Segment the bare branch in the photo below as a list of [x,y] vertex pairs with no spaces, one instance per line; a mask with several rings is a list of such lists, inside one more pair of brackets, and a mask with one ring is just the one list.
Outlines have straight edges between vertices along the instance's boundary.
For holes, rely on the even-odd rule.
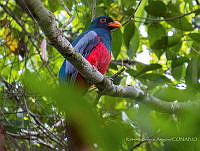
[[39,139],[37,141],[38,143],[47,147],[50,149],[57,150],[54,146],[55,145],[53,145],[48,142],[43,141],[45,140]]
[[129,68],[133,68],[131,67],[138,65],[148,66],[148,65],[138,61],[132,60],[113,60],[112,59],[111,64],[117,65],[124,66],[129,69]]
[[55,145],[50,144],[49,142],[45,142],[45,141],[37,137],[39,136],[35,135],[30,135],[30,133],[26,134],[23,134],[19,133],[21,134],[16,134],[8,132],[8,133],[5,134],[8,135],[10,137],[18,139],[23,139],[32,140],[36,140],[38,144],[40,144],[54,150],[55,150],[57,149],[53,146]]
[[141,62],[139,62],[135,60],[112,60],[111,63],[117,65],[122,65],[120,66],[127,65],[134,65],[138,64],[147,65]]
[[96,0],[93,0],[92,11],[92,16],[91,21],[93,21],[93,20],[96,16]]
[[71,23],[74,18],[74,17],[68,8],[65,4],[63,0],[60,0],[60,2],[63,7],[70,17],[62,27],[62,31],[64,31],[64,30],[67,26],[67,25]]
[[134,19],[135,14],[142,2],[142,0],[140,0],[140,1],[137,5],[133,13],[129,16],[127,21],[124,23],[123,23],[122,27],[123,26],[130,22],[133,17]]
[[60,0],[61,4],[67,12],[69,15],[70,16],[74,16],[72,14],[65,4],[63,0]]
[[35,115],[35,114],[30,111],[26,103],[26,100],[24,100],[24,104],[25,104],[23,108],[25,109],[23,110],[26,110],[29,115],[30,116],[31,116],[37,125],[39,129],[43,132],[43,134],[51,140],[62,146],[66,146],[68,144],[65,144],[65,142],[58,138],[54,133],[50,131],[44,126],[43,125],[41,121],[40,123],[40,121]]
[[143,22],[140,20],[136,20],[139,19],[145,20],[145,23],[151,23],[156,22],[169,21],[183,18],[183,17],[196,13],[200,11],[200,9],[197,9],[188,13],[183,14],[178,16],[173,16],[175,17],[161,19],[157,18],[151,18],[147,17],[149,18],[146,17],[134,16],[134,14],[130,16],[129,17],[127,21],[123,24],[123,26],[128,23],[133,19],[131,18],[137,19],[133,21],[138,22]]
[[124,66],[123,68],[119,70],[116,74],[112,75],[111,78],[114,79],[118,77],[121,73],[125,71],[125,70]]
[[132,151],[137,148],[141,146],[143,143],[148,142],[147,140],[142,140],[144,141],[141,141],[137,144],[136,145],[131,147],[129,150],[130,151]]
[[200,11],[200,9],[197,9],[188,13],[183,14],[179,16],[175,16],[170,18],[160,19],[156,18],[152,18],[140,17],[136,16],[133,18],[137,18],[151,21],[155,22],[168,21],[169,21],[182,18],[183,17],[190,15],[194,13],[198,13],[196,12]]
[[199,4],[200,6],[200,2],[197,0],[195,0],[198,6]]
[[[63,146],[67,146],[66,142],[58,137],[57,135],[52,132],[47,128],[43,125],[34,113],[30,111],[27,105],[25,98],[23,98],[27,95],[25,95],[25,91],[21,88],[20,87],[16,87],[16,85],[12,84],[9,83],[4,80],[3,80],[0,75],[0,81],[1,81],[5,84],[8,94],[14,99],[18,102],[24,102],[20,104],[23,111],[22,113],[25,112],[28,114],[31,119],[31,121],[34,121],[34,125],[36,125],[38,129],[38,131],[26,130],[22,129],[22,131],[18,134],[10,134],[14,137],[15,136],[17,137],[19,134],[22,138],[27,139],[34,139],[38,141],[37,137],[38,138],[41,138],[41,136],[46,136],[43,138],[47,138],[52,141],[63,147]],[[45,142],[40,140],[40,143],[44,143]],[[6,133],[9,134],[11,133]]]

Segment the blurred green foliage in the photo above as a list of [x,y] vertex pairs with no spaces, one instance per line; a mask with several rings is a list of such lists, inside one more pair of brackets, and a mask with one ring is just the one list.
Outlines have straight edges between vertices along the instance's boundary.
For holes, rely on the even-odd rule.
[[[96,90],[91,91],[83,97],[76,88],[63,88],[59,87],[57,77],[59,69],[64,59],[47,41],[47,62],[44,61],[44,49],[41,49],[41,42],[45,37],[35,20],[27,14],[26,5],[22,8],[18,6],[14,0],[0,1],[0,119],[0,123],[5,125],[7,132],[16,134],[22,130],[27,129],[38,131],[33,119],[23,107],[25,101],[30,111],[37,115],[41,123],[61,139],[64,140],[63,128],[54,127],[55,123],[61,119],[70,116],[77,125],[85,140],[91,144],[96,146],[96,150],[101,151],[130,151],[134,150],[139,151],[186,151],[190,150],[194,151],[198,151],[200,147],[200,138],[199,136],[200,120],[198,111],[188,111],[187,113],[171,114],[158,112],[149,107],[129,99],[102,96],[96,106],[93,105],[96,98]],[[108,15],[121,22],[126,24],[119,30],[113,31],[112,35],[113,39],[113,51],[112,49],[113,60],[138,60],[134,64],[130,64],[126,70],[118,78],[116,83],[123,85],[132,85],[138,87],[159,98],[169,102],[200,101],[200,5],[198,0],[162,0],[142,0],[138,9],[136,9],[140,1],[134,0],[98,0],[96,8],[96,16],[104,15]],[[93,0],[73,0],[75,1],[63,0],[75,18],[65,29],[65,35],[71,41],[81,33],[86,31],[91,21]],[[64,10],[59,0],[42,0],[42,2],[55,16],[59,26],[62,26],[70,16]],[[28,149],[39,150],[48,149],[37,141],[25,141],[21,139],[16,139],[20,146],[26,145]],[[110,76],[120,70],[126,64],[121,65],[111,64],[106,76]],[[45,138],[45,140],[60,149],[57,143]],[[14,145],[8,145],[8,150],[14,150]],[[26,95],[19,96],[24,90]],[[4,80],[11,84],[6,86]],[[8,144],[12,142],[7,140]]]

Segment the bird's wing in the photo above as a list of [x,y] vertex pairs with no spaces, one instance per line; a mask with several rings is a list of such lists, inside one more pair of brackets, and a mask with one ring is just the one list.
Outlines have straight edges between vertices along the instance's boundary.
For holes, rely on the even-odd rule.
[[[82,56],[86,58],[91,52],[96,45],[100,42],[100,38],[98,37],[97,33],[93,31],[89,31],[89,32],[84,33],[79,36],[72,42],[72,46],[74,46],[75,50],[79,52]],[[59,79],[61,83],[64,83],[68,81],[74,81],[76,79],[78,72],[71,63],[66,60],[65,59],[60,69],[59,75]]]

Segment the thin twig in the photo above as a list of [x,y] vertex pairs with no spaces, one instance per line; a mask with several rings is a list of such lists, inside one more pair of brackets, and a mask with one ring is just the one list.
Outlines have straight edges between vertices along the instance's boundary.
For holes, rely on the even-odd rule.
[[[26,103],[26,100],[24,100],[24,106],[25,104],[24,109],[25,110],[26,110],[29,115],[30,116],[31,116],[36,123],[39,129],[40,128],[43,132],[43,133],[53,141],[61,145],[61,146],[64,145],[65,147],[66,144],[61,140],[53,133],[48,130],[44,125],[43,127],[42,121],[41,123],[37,117],[36,117],[34,113],[30,111]],[[45,134],[48,133],[48,135]]]
[[[161,19],[157,18],[150,18],[144,17],[134,16],[134,14],[132,14],[129,18],[123,25],[123,26],[132,20],[132,18],[138,19],[136,18],[141,19],[148,21],[144,23],[148,23],[159,22],[165,21],[169,21],[179,19],[192,14],[194,13],[198,13],[196,12],[200,11],[200,9],[197,9],[188,13],[183,14],[179,16],[173,16],[175,17]],[[143,22],[141,21],[135,20],[135,22]]]
[[[24,103],[20,103],[21,107],[29,116],[30,117],[32,117],[30,121],[40,129],[36,129],[36,131],[29,130],[21,128],[21,132],[16,133],[18,134],[7,133],[7,136],[11,136],[14,138],[25,139],[30,140],[34,140],[38,143],[47,147],[52,148],[50,149],[55,149],[55,147],[50,143],[53,142],[54,142],[62,147],[66,146],[65,141],[60,138],[55,134],[52,132],[41,123],[34,113],[31,112],[33,111],[30,111],[26,103],[25,96],[25,91],[23,91],[21,87],[15,87],[17,86],[16,83],[10,83],[6,82],[2,76],[0,76],[0,81],[2,81],[5,85],[7,91],[10,96],[12,95],[12,99],[13,97],[18,103],[24,101]],[[45,140],[48,139],[48,141]]]
[[30,133],[29,135],[20,134],[16,134],[8,132],[7,131],[6,135],[12,138],[19,139],[35,140],[40,144],[54,150],[56,149],[53,145],[48,142],[43,141],[45,140],[39,139],[38,140],[38,136],[33,136],[35,135],[31,136],[30,137]]
[[139,143],[131,147],[130,147],[129,151],[131,151],[141,146],[143,143],[148,142],[152,142],[155,137],[156,139],[156,135],[157,137],[160,132],[159,131],[157,132],[153,135],[149,137],[146,139],[144,138],[143,140],[142,135],[141,133],[140,137],[141,135]]
[[195,0],[198,6],[199,4],[200,6],[200,2],[197,0]]
[[142,17],[134,16],[134,18],[137,18],[151,21],[158,22],[165,21],[169,21],[177,19],[179,19],[188,15],[190,15],[199,11],[200,11],[200,9],[197,9],[188,13],[182,14],[182,15],[169,18],[162,19],[154,18],[150,18]]
[[96,16],[96,0],[93,0],[92,12],[92,16],[91,21],[93,21]]
[[123,66],[123,65],[127,66],[125,65],[137,65],[135,64],[148,65],[141,62],[134,60],[113,60],[112,59],[111,64],[119,65]]
[[67,26],[67,25],[71,23],[74,18],[74,17],[68,8],[65,4],[63,0],[60,0],[60,2],[63,7],[70,17],[65,23],[62,27],[62,31],[64,31],[64,30]]
[[117,72],[118,73],[113,74],[110,78],[114,80],[116,78],[123,72],[125,71],[125,67],[124,67]]
[[130,22],[133,17],[134,19],[135,14],[139,7],[142,1],[143,0],[140,0],[140,1],[136,7],[136,8],[133,13],[129,16],[128,20],[124,23],[121,25],[123,26]]
[[19,112],[10,112],[0,113],[0,115],[2,115],[15,114],[24,113],[26,111],[23,111]]
[[128,150],[131,151],[139,147],[144,143],[148,141],[146,140],[142,140],[144,141],[140,141],[139,143],[134,146],[133,146]]
[[191,45],[186,39],[185,37],[184,39],[186,43],[191,49],[193,51],[199,55],[200,55],[200,52]]

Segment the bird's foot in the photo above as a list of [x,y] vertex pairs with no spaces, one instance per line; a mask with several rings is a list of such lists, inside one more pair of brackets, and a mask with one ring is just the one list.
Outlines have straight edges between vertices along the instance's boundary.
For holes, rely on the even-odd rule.
[[92,72],[94,72],[98,71],[97,67],[93,65],[92,66]]
[[104,76],[111,81],[112,81],[113,84],[114,79],[112,77]]

